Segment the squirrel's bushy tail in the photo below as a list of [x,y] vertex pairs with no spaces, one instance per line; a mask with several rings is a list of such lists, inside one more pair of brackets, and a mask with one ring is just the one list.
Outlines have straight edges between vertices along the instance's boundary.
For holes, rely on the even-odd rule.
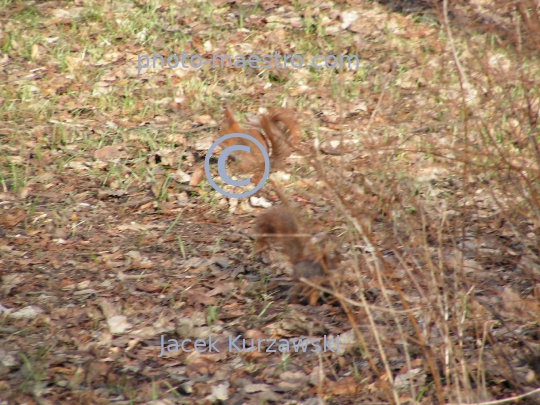
[[283,108],[279,108],[272,111],[268,115],[264,115],[261,120],[261,125],[263,130],[271,144],[272,150],[272,156],[275,163],[279,163],[289,156],[292,148],[297,146],[301,133],[301,129],[299,124],[291,111]]

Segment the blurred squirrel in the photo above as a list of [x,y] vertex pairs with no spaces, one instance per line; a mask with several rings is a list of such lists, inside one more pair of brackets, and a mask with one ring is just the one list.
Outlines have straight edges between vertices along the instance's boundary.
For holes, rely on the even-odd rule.
[[[291,151],[291,146],[295,147],[298,143],[301,132],[300,126],[294,117],[292,111],[282,108],[277,108],[262,116],[260,122],[263,132],[255,128],[245,129],[234,119],[234,112],[230,106],[226,104],[225,108],[223,121],[218,130],[220,137],[228,134],[239,133],[250,135],[260,142],[270,156],[270,167],[275,168],[280,167],[284,159],[290,155]],[[230,154],[236,162],[237,167],[243,172],[264,170],[264,159],[261,151],[254,143],[249,140],[241,138],[232,138],[222,142],[220,145],[223,149],[233,145],[249,146],[251,152],[237,151]],[[271,153],[268,152],[271,147]]]
[[325,253],[320,253],[310,242],[310,237],[302,232],[303,226],[300,222],[298,213],[291,206],[279,188],[275,185],[275,189],[283,205],[268,209],[258,217],[256,225],[257,240],[255,251],[259,252],[272,245],[281,247],[283,252],[288,256],[290,262],[294,265],[293,280],[294,284],[289,293],[289,298],[292,303],[306,301],[314,307],[321,295],[319,290],[301,283],[300,278],[304,278],[314,283],[328,287],[327,281],[339,263],[339,257],[331,258]]

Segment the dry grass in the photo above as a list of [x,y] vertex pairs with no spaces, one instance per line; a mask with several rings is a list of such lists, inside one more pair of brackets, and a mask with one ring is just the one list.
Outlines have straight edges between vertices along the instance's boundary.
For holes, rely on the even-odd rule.
[[[0,20],[0,118],[0,271],[3,281],[0,332],[0,403],[249,403],[470,403],[540,402],[540,267],[538,230],[540,226],[540,151],[539,146],[540,82],[538,5],[533,2],[443,3],[413,15],[394,13],[380,4],[365,2],[262,2],[239,4],[226,2],[68,3],[0,2]],[[233,101],[243,113],[277,105],[297,110],[304,129],[303,145],[290,160],[286,192],[298,200],[307,221],[344,257],[328,291],[341,305],[315,308],[288,305],[268,281],[289,271],[282,261],[250,256],[251,242],[243,238],[256,208],[218,196],[205,181],[195,188],[186,184],[196,173],[224,101]],[[283,338],[341,333],[343,352],[301,356],[179,356],[157,358],[158,337],[250,332]],[[137,74],[137,54],[188,52],[201,54],[357,54],[361,60],[358,69],[153,69]],[[112,332],[116,312],[132,326],[131,332]],[[18,308],[40,307],[33,317],[13,316]],[[223,266],[217,257],[226,256],[232,267]],[[272,196],[270,187],[260,195]]]

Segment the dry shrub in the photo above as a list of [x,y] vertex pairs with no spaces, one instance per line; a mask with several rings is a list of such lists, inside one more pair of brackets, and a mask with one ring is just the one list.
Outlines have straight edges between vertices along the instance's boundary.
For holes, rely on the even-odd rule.
[[[522,394],[527,401],[540,401],[537,390],[540,380],[540,349],[538,325],[540,310],[540,268],[538,230],[540,223],[540,151],[539,146],[540,74],[536,50],[539,45],[538,7],[532,2],[494,2],[484,8],[513,22],[503,28],[514,36],[510,46],[504,47],[489,40],[489,35],[460,40],[461,48],[457,49],[450,29],[456,36],[456,28],[448,18],[441,28],[446,33],[446,67],[453,63],[453,69],[443,82],[429,84],[428,92],[444,94],[450,120],[431,133],[412,134],[406,143],[398,136],[370,144],[371,134],[362,140],[365,158],[332,172],[315,157],[310,159],[348,231],[346,238],[353,269],[344,268],[338,276],[352,281],[335,288],[335,293],[353,324],[356,336],[376,378],[375,386],[391,402],[417,401],[421,403],[478,403]],[[413,163],[396,159],[406,154]]]

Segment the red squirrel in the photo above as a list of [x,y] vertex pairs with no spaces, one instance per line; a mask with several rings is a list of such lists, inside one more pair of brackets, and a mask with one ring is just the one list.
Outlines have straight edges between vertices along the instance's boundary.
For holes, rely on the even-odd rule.
[[[274,188],[283,205],[266,210],[258,217],[256,227],[257,238],[255,251],[259,252],[270,245],[279,246],[294,266],[293,280],[294,284],[289,293],[289,299],[293,302],[307,301],[311,306],[316,305],[321,294],[319,289],[313,288],[301,283],[300,278],[309,279],[311,282],[328,287],[327,281],[331,271],[337,267],[339,259],[331,258],[324,253],[319,253],[309,240],[309,236],[299,232],[304,228],[295,209],[291,206],[278,185],[273,183]],[[235,133],[249,134],[262,144],[266,152],[271,148],[270,159],[272,169],[280,166],[286,157],[290,155],[292,148],[297,146],[301,132],[300,126],[290,110],[282,108],[275,109],[262,116],[260,121],[262,132],[257,129],[245,129],[235,120],[232,108],[226,105],[224,115],[224,119],[218,130],[220,136]],[[250,147],[250,152],[238,151],[231,153],[238,167],[242,172],[255,171],[259,179],[264,168],[264,159],[260,150],[252,141],[241,138],[233,138],[224,141],[220,144],[223,149],[235,145],[241,145]]]
[[[250,135],[260,142],[269,155],[271,168],[279,168],[285,158],[289,156],[291,152],[291,147],[295,147],[298,143],[301,132],[300,127],[292,112],[283,108],[274,109],[261,117],[261,122],[262,132],[257,129],[244,129],[235,119],[233,109],[227,104],[225,108],[223,121],[218,130],[219,135],[222,136],[234,133],[241,133]],[[231,154],[241,172],[246,172],[251,171],[260,172],[264,171],[264,159],[261,151],[254,143],[249,140],[241,138],[232,138],[221,142],[220,146],[224,149],[230,146],[237,145],[248,146],[251,152],[236,151]]]
[[256,252],[259,252],[272,245],[282,247],[282,252],[288,256],[290,262],[294,265],[293,280],[294,284],[289,293],[289,300],[294,303],[305,301],[314,307],[321,295],[320,290],[301,283],[300,278],[307,278],[310,282],[328,287],[328,280],[332,271],[336,269],[339,262],[339,257],[332,258],[325,253],[318,252],[315,246],[310,243],[310,237],[303,233],[304,226],[299,219],[299,215],[289,203],[279,187],[274,182],[274,188],[283,205],[268,209],[257,218],[256,227]]

